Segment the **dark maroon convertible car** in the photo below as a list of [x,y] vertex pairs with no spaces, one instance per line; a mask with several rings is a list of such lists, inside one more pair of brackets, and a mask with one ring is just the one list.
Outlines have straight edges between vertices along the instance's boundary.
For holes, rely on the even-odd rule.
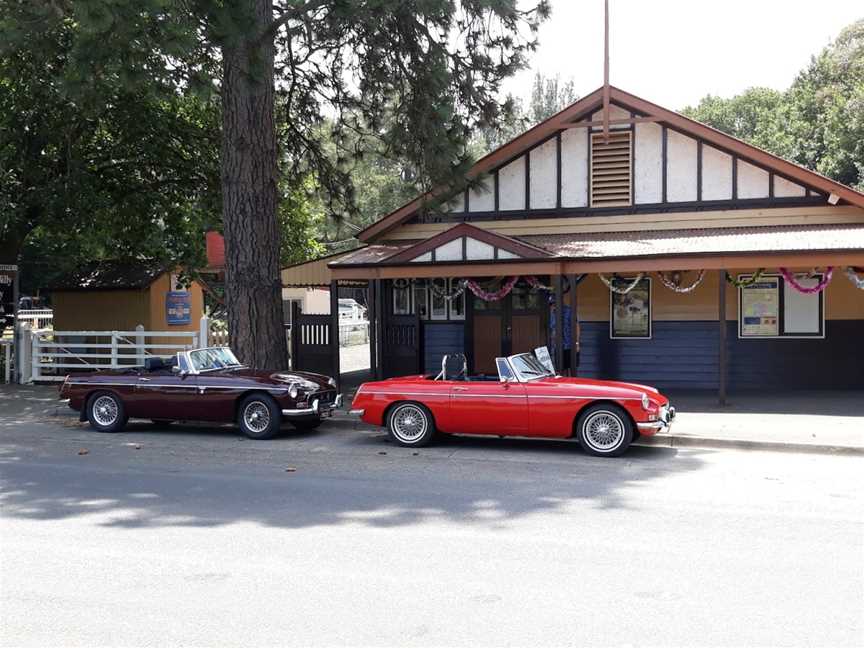
[[297,371],[285,372],[254,371],[240,364],[229,348],[215,347],[180,352],[171,358],[148,357],[143,368],[68,375],[60,389],[60,396],[99,432],[113,432],[122,430],[129,418],[145,418],[158,423],[192,421],[237,422],[244,434],[253,439],[269,439],[277,433],[284,419],[300,430],[317,427],[323,417],[331,415],[333,410],[341,406],[341,397],[332,378],[318,374]]

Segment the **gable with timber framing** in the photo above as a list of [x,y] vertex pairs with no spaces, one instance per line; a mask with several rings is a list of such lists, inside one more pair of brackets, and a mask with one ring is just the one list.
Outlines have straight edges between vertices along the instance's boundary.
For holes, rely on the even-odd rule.
[[645,215],[645,222],[652,222],[658,214],[709,212],[740,212],[739,220],[759,211],[801,208],[864,207],[863,194],[683,116],[612,87],[608,142],[599,119],[602,97],[599,89],[478,161],[469,173],[469,187],[450,198],[432,193],[419,197],[360,232],[359,238],[367,243],[384,237],[407,238],[393,228],[417,231],[425,225],[470,222],[489,229],[496,221],[578,219]]

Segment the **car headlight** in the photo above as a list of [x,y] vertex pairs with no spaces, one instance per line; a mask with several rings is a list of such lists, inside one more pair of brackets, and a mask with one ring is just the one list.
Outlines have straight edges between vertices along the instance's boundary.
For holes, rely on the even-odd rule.
[[643,393],[642,395],[641,402],[643,409],[648,410],[650,407],[650,400],[647,394]]
[[298,395],[299,392],[298,387],[296,383],[294,383],[290,385],[289,390],[289,395],[292,399],[296,399]]

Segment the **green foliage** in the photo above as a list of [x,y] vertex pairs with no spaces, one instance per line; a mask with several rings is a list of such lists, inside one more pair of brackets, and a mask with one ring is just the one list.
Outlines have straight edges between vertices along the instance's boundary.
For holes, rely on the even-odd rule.
[[843,30],[838,38],[811,61],[810,65],[800,73],[788,90],[781,92],[763,88],[752,88],[730,99],[707,96],[695,107],[688,107],[683,112],[691,117],[848,185],[864,190],[864,19]]
[[562,83],[559,75],[552,77],[546,77],[538,71],[534,78],[531,94],[531,100],[528,114],[532,126],[547,119],[564,108],[573,103],[578,99],[572,78]]
[[[218,106],[178,93],[156,94],[110,81],[110,75],[83,76],[71,44],[84,29],[74,21],[57,19],[47,5],[0,2],[0,95],[0,205],[0,256],[13,261],[22,253],[24,291],[35,290],[83,262],[105,258],[155,257],[159,260],[196,264],[203,260],[202,232],[219,210],[218,177]],[[20,8],[47,12],[38,29],[24,21]]]
[[281,236],[280,257],[281,267],[322,256],[326,252],[326,248],[316,237],[315,233],[323,220],[323,215],[319,200],[317,200],[315,183],[310,175],[302,184],[284,188],[277,214]]

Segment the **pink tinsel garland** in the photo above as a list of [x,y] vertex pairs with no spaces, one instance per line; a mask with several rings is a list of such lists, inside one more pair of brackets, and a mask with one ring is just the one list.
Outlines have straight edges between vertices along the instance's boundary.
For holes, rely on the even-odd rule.
[[794,274],[790,272],[787,268],[779,268],[784,280],[799,292],[805,294],[811,294],[818,293],[825,289],[832,277],[834,266],[827,267],[821,280],[814,287],[806,287],[801,285],[796,279]]
[[506,280],[499,290],[495,292],[488,292],[484,290],[473,280],[467,280],[467,286],[475,296],[485,301],[497,301],[504,298],[512,289],[518,280],[519,276],[512,276]]

